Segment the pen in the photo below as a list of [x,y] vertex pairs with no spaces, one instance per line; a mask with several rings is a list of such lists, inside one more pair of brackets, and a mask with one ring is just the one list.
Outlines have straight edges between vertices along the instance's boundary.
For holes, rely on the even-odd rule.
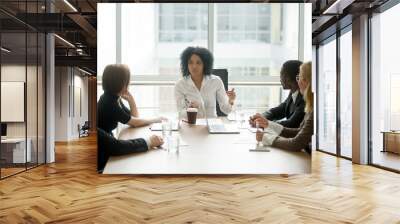
[[253,152],[270,152],[270,150],[268,149],[251,149],[248,151]]
[[186,95],[184,95],[184,99],[185,101],[186,107],[189,107],[190,106],[190,102],[186,97]]

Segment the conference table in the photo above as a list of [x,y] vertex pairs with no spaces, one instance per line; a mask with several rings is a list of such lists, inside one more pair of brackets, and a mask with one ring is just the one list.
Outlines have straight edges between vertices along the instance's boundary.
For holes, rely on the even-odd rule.
[[[164,148],[160,149],[153,149],[146,152],[110,157],[102,174],[299,174],[311,172],[311,156],[305,152],[294,152],[271,147],[269,152],[250,151],[251,148],[255,148],[256,142],[255,134],[249,128],[240,128],[240,134],[209,134],[207,126],[204,124],[191,125],[181,121],[179,131],[173,131],[171,135],[180,139],[180,146],[178,152],[172,152]],[[129,139],[149,136],[153,134],[162,135],[161,131],[150,131],[150,126],[135,128],[124,126],[119,133],[118,138],[126,140]],[[225,118],[220,119],[226,124],[232,122]]]

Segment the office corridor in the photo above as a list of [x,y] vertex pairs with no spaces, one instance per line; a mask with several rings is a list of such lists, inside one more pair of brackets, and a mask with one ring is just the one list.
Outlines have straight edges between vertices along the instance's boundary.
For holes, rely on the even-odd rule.
[[253,222],[262,223],[336,223],[340,222],[353,223],[400,223],[400,200],[393,200],[400,197],[400,180],[397,174],[368,166],[353,165],[350,161],[338,158],[319,152],[313,152],[313,173],[309,175],[278,176],[270,175],[245,175],[209,176],[205,175],[171,176],[100,175],[96,173],[96,136],[89,137],[67,143],[56,143],[56,163],[41,166],[37,168],[9,178],[0,182],[0,223],[41,223],[45,222],[56,223],[83,223],[87,222],[114,223],[245,223]]

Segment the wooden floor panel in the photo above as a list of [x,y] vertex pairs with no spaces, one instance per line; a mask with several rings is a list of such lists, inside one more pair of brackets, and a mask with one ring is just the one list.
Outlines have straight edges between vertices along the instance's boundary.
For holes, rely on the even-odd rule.
[[237,175],[215,176],[204,175],[164,176],[100,175],[96,173],[96,140],[94,136],[66,144],[56,143],[56,163],[42,166],[0,181],[0,223],[400,223],[400,175],[369,166],[352,165],[350,161],[336,158],[319,152],[313,152],[313,173],[306,175]]

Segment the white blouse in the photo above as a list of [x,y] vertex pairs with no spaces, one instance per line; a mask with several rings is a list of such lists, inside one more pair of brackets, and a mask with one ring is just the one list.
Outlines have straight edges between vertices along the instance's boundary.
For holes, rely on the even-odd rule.
[[213,75],[203,76],[203,80],[201,86],[200,91],[198,90],[190,76],[184,77],[178,81],[175,85],[175,96],[177,108],[179,113],[179,117],[186,117],[186,106],[185,98],[189,101],[197,101],[200,105],[198,113],[198,117],[205,117],[205,111],[208,118],[213,117],[217,117],[216,108],[216,102],[218,101],[219,106],[222,112],[226,114],[230,113],[232,110],[232,105],[229,104],[229,99],[226,93],[222,80],[217,76]]

